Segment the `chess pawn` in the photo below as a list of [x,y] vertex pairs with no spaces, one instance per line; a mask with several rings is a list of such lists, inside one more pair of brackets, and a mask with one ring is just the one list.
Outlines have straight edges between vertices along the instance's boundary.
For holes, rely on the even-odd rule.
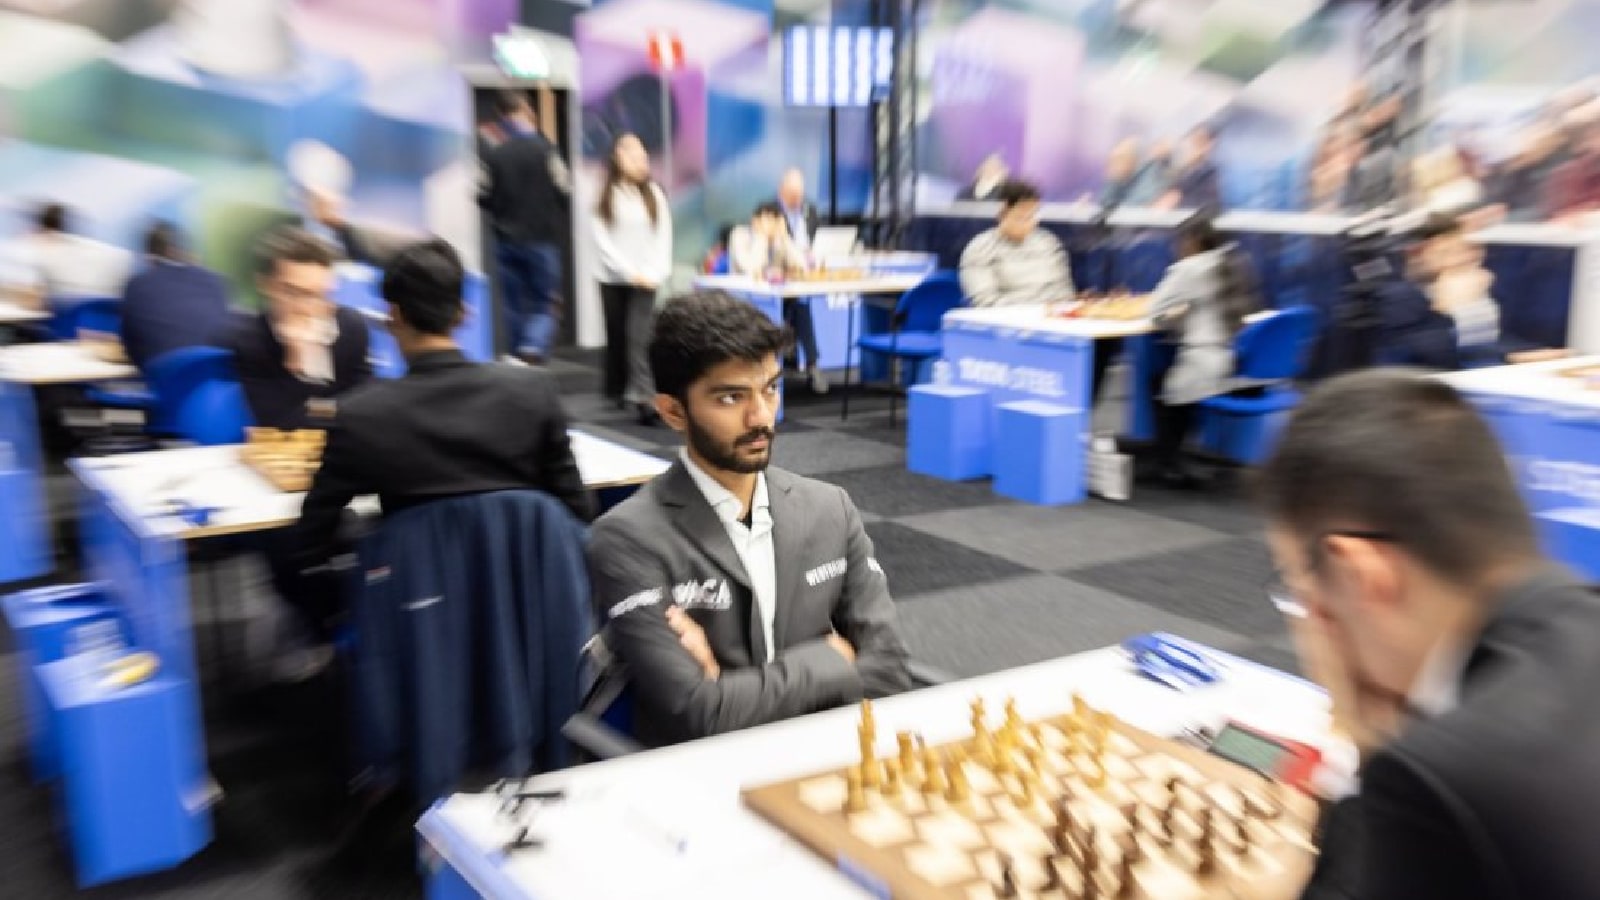
[[1133,870],[1137,859],[1130,855],[1125,853],[1119,861],[1117,872],[1117,898],[1133,898],[1137,887]]
[[952,804],[966,803],[970,795],[970,788],[963,765],[960,761],[952,760],[949,764],[946,772],[948,784],[945,798]]
[[881,763],[883,774],[881,789],[885,797],[898,798],[902,790],[899,764],[895,760],[889,759]]
[[916,757],[913,734],[902,731],[897,734],[897,739],[899,750],[899,761],[902,772],[909,780],[916,766]]
[[938,759],[936,752],[930,748],[924,751],[923,768],[924,777],[923,782],[923,792],[929,796],[937,796],[945,794],[948,788],[945,770]]
[[864,812],[867,808],[866,796],[860,772],[855,769],[851,769],[846,771],[846,792],[845,809],[846,813],[857,813]]

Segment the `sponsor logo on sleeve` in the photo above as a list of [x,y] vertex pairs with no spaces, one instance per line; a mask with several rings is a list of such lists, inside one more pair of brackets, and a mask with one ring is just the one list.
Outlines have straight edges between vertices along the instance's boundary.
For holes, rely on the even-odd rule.
[[842,557],[823,564],[806,572],[805,579],[809,586],[816,587],[834,579],[844,576],[848,570],[848,561]]
[[608,619],[615,619],[635,610],[660,603],[663,591],[659,588],[653,588],[632,595],[612,606],[608,612]]

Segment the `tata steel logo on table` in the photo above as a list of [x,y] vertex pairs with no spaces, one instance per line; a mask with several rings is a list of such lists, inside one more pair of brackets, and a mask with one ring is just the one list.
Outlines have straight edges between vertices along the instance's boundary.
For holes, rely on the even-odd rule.
[[958,380],[965,383],[986,387],[1013,391],[1041,397],[1058,398],[1067,396],[1061,373],[1049,370],[978,358],[962,357],[957,360]]
[[1600,505],[1600,465],[1526,457],[1517,457],[1514,464],[1525,473],[1527,489],[1531,491],[1556,493],[1582,500],[1594,505]]

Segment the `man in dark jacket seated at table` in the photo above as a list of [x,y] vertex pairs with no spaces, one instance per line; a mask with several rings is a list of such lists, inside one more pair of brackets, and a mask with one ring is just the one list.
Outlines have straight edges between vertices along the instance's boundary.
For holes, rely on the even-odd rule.
[[320,239],[296,227],[286,227],[269,234],[261,246],[257,283],[265,304],[262,313],[240,318],[218,344],[232,352],[247,404],[257,426],[283,429],[326,428],[332,420],[338,397],[368,380],[372,373],[368,359],[369,335],[366,319],[355,310],[337,304],[329,297],[335,282],[333,250]]
[[121,339],[130,361],[143,372],[151,361],[178,349],[210,345],[229,323],[229,299],[226,283],[218,274],[195,263],[184,248],[174,225],[159,221],[146,234],[147,267],[128,281],[123,293]]
[[647,744],[665,744],[741,729],[904,690],[910,686],[906,649],[897,632],[894,602],[858,513],[847,494],[840,488],[770,467],[786,334],[752,306],[718,291],[676,297],[658,312],[650,350],[658,413],[687,443],[673,467],[595,522],[588,554],[592,584],[608,647],[624,663],[635,698],[634,737]]
[[356,496],[377,495],[386,514],[438,498],[514,489],[540,489],[560,500],[583,522],[592,517],[592,502],[571,452],[565,416],[553,378],[535,368],[468,361],[451,335],[466,314],[462,296],[464,269],[454,249],[436,238],[398,251],[384,274],[382,293],[390,308],[389,328],[409,366],[403,379],[373,382],[342,399],[332,422],[321,466],[303,504],[295,542],[302,567],[321,565],[338,550],[337,534],[343,510]]
[[1335,721],[1352,737],[1363,755],[1356,792],[1334,803],[1323,822],[1320,858],[1304,897],[1313,900],[1600,898],[1600,854],[1595,853],[1594,814],[1600,807],[1600,715],[1592,696],[1600,677],[1600,598],[1541,554],[1533,523],[1490,427],[1452,387],[1419,373],[1380,368],[1342,376],[1311,392],[1294,414],[1259,479],[1269,543],[1279,577],[1271,599],[1290,616],[1306,673],[1329,689]]

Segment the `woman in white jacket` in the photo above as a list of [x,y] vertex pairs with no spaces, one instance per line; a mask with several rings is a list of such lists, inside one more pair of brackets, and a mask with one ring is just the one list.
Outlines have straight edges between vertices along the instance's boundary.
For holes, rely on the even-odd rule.
[[594,231],[599,257],[599,278],[607,342],[603,372],[603,393],[622,407],[633,406],[642,424],[653,424],[657,419],[653,404],[654,388],[647,354],[656,293],[670,273],[672,258],[672,215],[663,189],[651,178],[649,157],[641,141],[633,134],[623,133],[614,142],[594,220]]

